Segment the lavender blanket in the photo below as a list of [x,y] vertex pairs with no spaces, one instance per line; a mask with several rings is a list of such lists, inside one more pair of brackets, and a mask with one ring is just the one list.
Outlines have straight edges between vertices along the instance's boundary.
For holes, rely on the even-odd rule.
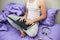
[[[37,36],[34,38],[32,38],[27,35],[25,36],[27,37],[21,38],[20,33],[19,31],[12,27],[11,26],[11,25],[7,23],[8,29],[10,30],[6,31],[0,31],[0,40],[38,40],[39,38],[43,38],[43,40],[52,40],[48,38],[48,36],[42,34],[42,29],[44,26],[45,25],[41,25],[40,24],[39,29]],[[51,33],[48,35],[54,40],[60,40],[60,33],[59,28],[60,30],[60,24],[55,24],[54,26],[49,29],[51,29]]]
[[21,4],[12,3],[8,3],[5,7],[0,14],[0,30],[8,30],[6,24],[7,21],[8,23],[7,19],[6,19],[8,15],[13,14],[11,15],[23,16],[25,11],[25,6]]
[[[20,32],[16,29],[12,27],[11,26],[8,22],[6,18],[7,16],[11,14],[13,15],[17,15],[17,16],[23,16],[24,13],[26,11],[24,10],[25,7],[24,7],[24,5],[22,5],[21,4],[20,5],[15,3],[8,3],[5,8],[2,10],[2,12],[0,13],[0,40],[38,40],[39,38],[42,38],[43,40],[51,40],[52,37],[52,40],[60,40],[60,32],[59,29],[60,29],[59,25],[60,26],[60,24],[55,24],[53,27],[49,27],[49,30],[46,31],[50,32],[50,34],[47,36],[47,35],[45,35],[42,33],[42,28],[47,26],[41,25],[39,27],[38,33],[36,37],[32,38],[27,35],[26,36],[25,38],[22,38],[20,37]],[[45,28],[44,30],[46,30]],[[50,30],[52,31],[50,32]],[[8,9],[8,8],[10,8]],[[48,36],[50,36],[48,37]]]

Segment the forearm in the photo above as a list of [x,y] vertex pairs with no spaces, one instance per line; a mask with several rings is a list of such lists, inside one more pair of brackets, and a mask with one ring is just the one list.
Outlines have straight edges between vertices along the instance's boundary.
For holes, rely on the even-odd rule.
[[28,15],[28,10],[26,8],[26,11],[24,15],[26,18]]
[[34,23],[37,22],[38,22],[46,18],[46,16],[40,16],[32,20]]
[[41,3],[40,7],[41,5],[40,11],[41,9],[41,13],[42,15],[37,18],[33,19],[33,22],[37,22],[42,20],[46,18],[46,0],[42,0]]
[[42,12],[41,10],[42,15],[34,19],[33,18],[33,22],[37,22],[42,20],[46,18],[46,9],[45,8],[41,8]]

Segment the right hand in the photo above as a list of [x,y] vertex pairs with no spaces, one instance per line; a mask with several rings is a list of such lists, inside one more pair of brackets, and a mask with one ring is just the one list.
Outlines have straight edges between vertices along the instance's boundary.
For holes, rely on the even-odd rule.
[[22,16],[24,17],[20,17],[22,18],[18,21],[23,21],[21,22],[26,21],[26,16]]

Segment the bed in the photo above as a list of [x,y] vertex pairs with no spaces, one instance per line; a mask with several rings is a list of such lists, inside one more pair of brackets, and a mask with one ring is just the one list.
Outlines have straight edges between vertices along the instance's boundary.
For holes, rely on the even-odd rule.
[[[42,29],[44,26],[45,25],[40,25],[39,27],[39,31],[37,36],[33,38],[32,38],[27,35],[26,36],[25,38],[21,38],[20,33],[19,31],[12,27],[10,26],[12,25],[8,24],[7,25],[9,29],[8,31],[0,31],[0,40],[37,40],[41,38],[44,40],[52,40],[50,39],[45,35],[42,34]],[[60,30],[59,32],[60,26],[60,24],[55,24],[54,27],[50,27],[51,31],[52,32],[48,35],[54,40],[60,40],[60,35],[59,37],[60,33]]]
[[[20,33],[17,29],[15,29],[14,27],[11,27],[11,25],[9,24],[9,22],[6,20],[7,15],[9,15],[9,14],[17,15],[17,16],[23,16],[23,14],[22,13],[24,13],[23,9],[24,10],[24,7],[21,7],[21,5],[20,6],[17,4],[18,7],[14,6],[11,7],[11,5],[15,5],[15,3],[9,3],[8,5],[6,5],[6,7],[2,10],[2,12],[0,12],[0,29],[2,25],[3,24],[3,28],[2,29],[4,29],[4,30],[0,30],[0,40],[40,40],[41,39],[41,40],[60,40],[60,31],[59,30],[60,30],[60,24],[55,24],[54,25],[49,27],[49,26],[48,27],[46,25],[39,25],[39,30],[38,30],[38,34],[36,35],[36,37],[33,37],[33,38],[27,35],[26,35],[26,37],[23,38],[21,38]],[[18,8],[16,9],[16,8]],[[1,14],[1,13],[3,13]],[[3,23],[1,24],[1,23]],[[9,8],[9,9],[8,9]],[[11,8],[12,8],[12,9]],[[7,27],[7,28],[6,28]]]

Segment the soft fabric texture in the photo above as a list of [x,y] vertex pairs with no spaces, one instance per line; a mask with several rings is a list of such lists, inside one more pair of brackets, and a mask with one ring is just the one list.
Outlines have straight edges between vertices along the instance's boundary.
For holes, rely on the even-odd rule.
[[47,15],[47,16],[44,20],[40,21],[40,25],[41,24],[49,26],[53,26],[55,23],[55,18],[57,14],[58,10],[59,9],[50,8],[45,9],[48,11],[46,11]]
[[[0,40],[39,40],[37,39],[42,38],[44,40],[52,40],[50,39],[49,38],[50,37],[54,39],[53,40],[60,40],[60,24],[56,24],[52,27],[48,27],[51,29],[51,33],[47,36],[42,34],[42,29],[44,26],[45,25],[41,25],[40,24],[39,29],[37,36],[33,38],[28,36],[27,34],[24,38],[21,38],[20,34],[21,35],[19,31],[12,27],[10,26],[12,25],[7,24],[9,30],[7,31],[0,31]],[[48,31],[48,30],[47,29],[47,31]],[[53,32],[53,30],[54,30],[54,31]],[[48,37],[48,36],[49,36],[49,37]]]
[[[11,14],[14,15],[15,15],[19,16],[24,15],[25,11],[25,5],[13,3],[8,3],[5,7],[0,14],[0,23],[5,22],[7,21],[6,17]],[[57,13],[58,9],[47,8],[47,18],[44,20],[40,21],[41,24],[48,25],[50,26],[54,25],[55,17]],[[6,28],[5,31],[7,28],[8,27],[3,26],[1,27],[0,28],[0,29],[4,27]]]
[[14,13],[12,14],[17,14],[19,16],[25,13],[25,5],[21,4],[13,3],[8,3],[2,11],[4,12],[5,11],[9,11],[10,14]]
[[[56,24],[54,25],[55,26],[49,27],[51,29],[51,33],[47,36],[42,34],[42,29],[43,27],[47,27],[45,25],[41,25],[39,26],[38,35],[35,37],[34,38],[29,37],[27,34],[26,37],[23,38],[21,38],[20,33],[18,30],[16,30],[15,28],[11,27],[11,25],[7,22],[6,17],[7,15],[9,15],[9,14],[17,15],[18,13],[11,13],[9,11],[6,11],[6,10],[5,11],[3,10],[3,12],[1,12],[1,14],[0,14],[0,28],[3,28],[3,30],[5,29],[5,27],[9,29],[8,31],[0,31],[0,40],[38,40],[39,38],[43,38],[43,40],[51,40],[49,38],[50,37],[53,38],[53,40],[60,40],[60,30],[59,29],[60,29],[60,24]],[[6,25],[4,26],[4,25]],[[7,8],[8,9],[8,8]],[[3,27],[4,27],[4,28]],[[54,31],[53,31],[54,30]],[[49,36],[49,37],[48,37]]]
[[[15,29],[20,30],[22,28],[25,33],[31,37],[35,37],[36,36],[38,31],[38,26],[37,28],[38,24],[39,23],[35,23],[29,26],[29,28],[26,24],[25,26],[24,23],[19,23],[18,19],[20,18],[22,18],[14,15],[8,15],[8,19],[7,17],[8,22],[13,26],[11,27],[17,28]],[[16,21],[17,19],[17,23]],[[12,19],[13,19],[13,20],[12,21]],[[27,20],[28,20],[28,19],[27,18]],[[21,26],[21,27],[20,28],[20,26]],[[25,27],[26,26],[28,27]],[[33,30],[34,30],[34,31],[33,32]]]
[[3,31],[7,31],[8,30],[6,24],[2,23],[0,23],[0,30]]
[[13,15],[22,16],[23,16],[23,15],[25,12],[25,6],[22,4],[10,3],[8,3],[2,11],[1,13],[0,11],[0,23],[1,27],[0,25],[0,30],[8,30],[7,26],[5,25],[7,21],[7,16],[11,14]]

